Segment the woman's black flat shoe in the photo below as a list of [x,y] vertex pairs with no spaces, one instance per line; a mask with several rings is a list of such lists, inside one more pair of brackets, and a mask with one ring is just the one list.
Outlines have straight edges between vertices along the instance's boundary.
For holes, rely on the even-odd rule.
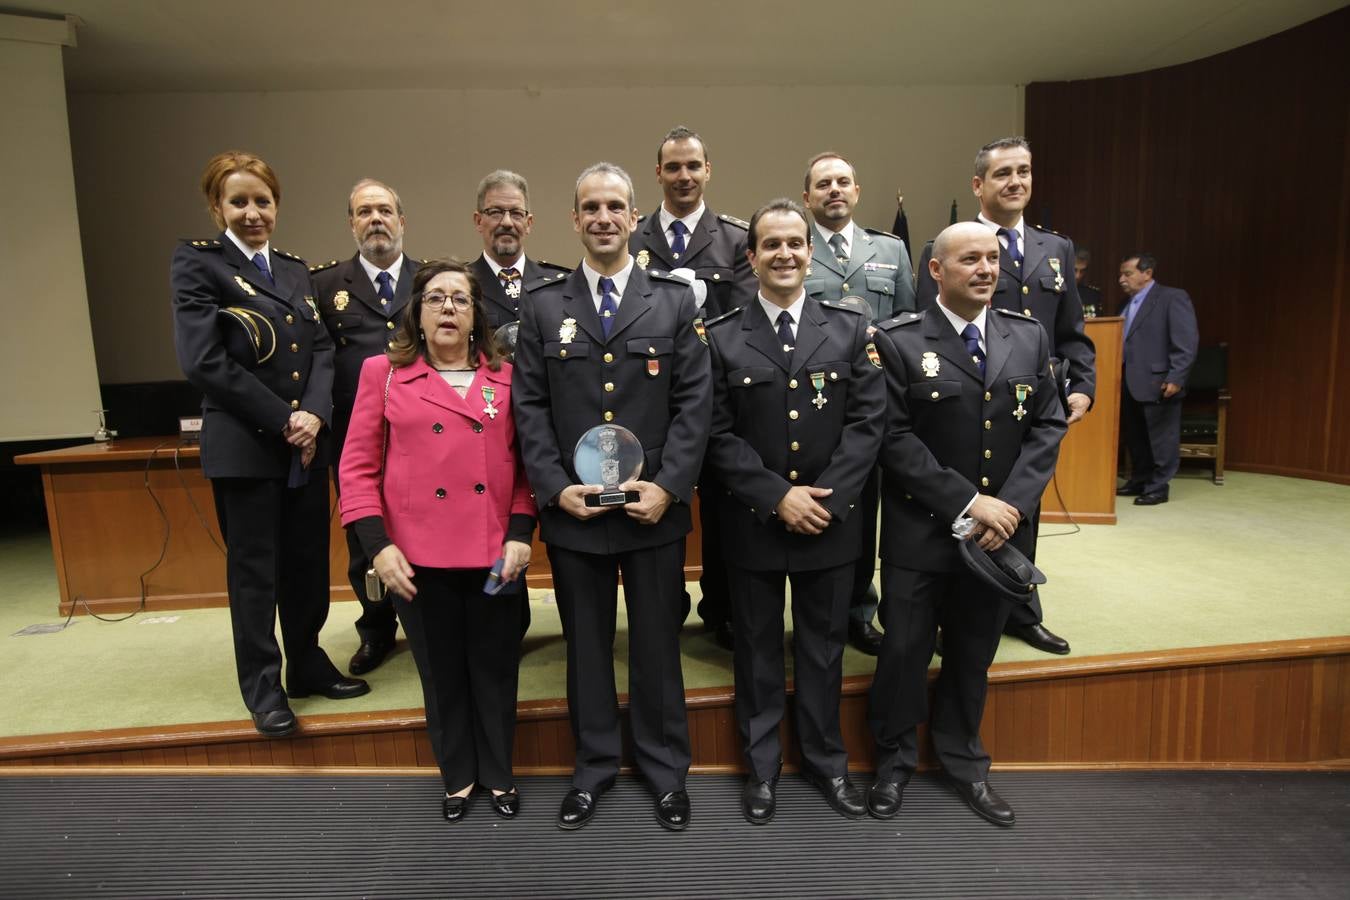
[[499,795],[494,794],[491,799],[494,812],[502,818],[511,819],[518,815],[520,799],[516,788],[510,791]]
[[445,797],[443,800],[443,818],[448,822],[455,822],[460,820],[466,813],[468,806],[468,797]]

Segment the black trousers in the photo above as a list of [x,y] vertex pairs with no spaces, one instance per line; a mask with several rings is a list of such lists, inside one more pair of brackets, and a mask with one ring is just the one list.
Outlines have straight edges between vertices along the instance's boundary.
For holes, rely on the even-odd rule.
[[1148,494],[1168,495],[1170,482],[1179,469],[1182,404],[1180,397],[1148,403],[1141,403],[1133,398],[1127,388],[1122,393],[1121,420],[1131,464],[1130,483]]
[[[367,597],[365,591],[365,574],[372,565],[353,530],[347,527],[345,534],[348,556],[347,576],[361,608],[361,613],[355,624],[356,631],[363,641],[392,641],[397,628],[397,621],[393,604],[390,599],[376,600]],[[340,498],[340,488],[337,465],[332,466],[332,477],[335,490]]]
[[284,479],[215,478],[211,481],[219,525],[227,547],[227,584],[237,672],[244,704],[254,714],[287,706],[281,683],[282,654],[274,632],[279,616],[287,666],[287,687],[315,687],[331,684],[341,676],[317,641],[329,611],[328,559],[329,551],[327,480],[313,472],[305,487],[288,488]]
[[779,775],[782,758],[780,727],[786,704],[783,613],[785,581],[791,583],[794,644],[794,679],[797,728],[804,767],[817,775],[833,778],[847,774],[847,756],[841,733],[839,716],[843,650],[846,642],[850,599],[855,566],[848,564],[809,572],[756,572],[732,565],[729,570],[735,600],[735,709],[747,763],[755,780],[768,781]]
[[866,481],[853,514],[861,517],[861,554],[854,566],[849,618],[858,624],[871,623],[878,610],[878,596],[873,584],[877,563],[877,525],[879,502],[880,466],[873,468]]
[[699,582],[702,596],[697,611],[704,623],[711,628],[731,619],[731,599],[726,560],[723,548],[723,518],[727,500],[726,487],[706,465],[700,476],[698,489],[700,503],[701,573]]
[[[869,721],[877,746],[877,778],[895,782],[918,765],[917,726],[928,720],[933,744],[944,770],[959,781],[986,781],[991,763],[978,735],[987,693],[987,671],[994,658],[1010,603],[981,586],[969,572],[935,573],[918,571],[882,564],[883,600],[880,611],[885,634],[869,700]],[[944,652],[929,714],[927,675],[939,624],[943,631]]]
[[453,794],[474,783],[503,792],[513,788],[512,755],[515,728],[520,648],[520,605],[518,595],[487,596],[482,592],[488,569],[449,570],[414,566],[417,596],[410,602],[389,591],[417,666],[423,690],[428,731],[446,791]]
[[619,571],[623,576],[629,633],[629,712],[635,763],[657,794],[683,789],[691,759],[679,645],[680,611],[683,588],[684,539],[664,545],[606,555],[584,553],[549,545],[547,550],[553,572],[555,596],[567,646],[567,697],[576,753],[573,787],[590,792],[604,791],[618,775],[621,750],[621,736],[613,660]]

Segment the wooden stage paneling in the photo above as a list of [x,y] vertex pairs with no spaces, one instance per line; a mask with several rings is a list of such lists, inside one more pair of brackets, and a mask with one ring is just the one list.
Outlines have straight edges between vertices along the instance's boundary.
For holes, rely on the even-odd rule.
[[[998,768],[1209,767],[1350,769],[1350,636],[996,665],[981,733]],[[373,773],[435,768],[420,709],[379,713],[304,716],[297,736],[277,741],[260,738],[247,720],[196,725],[0,738],[0,766],[9,772],[165,768],[202,772],[245,767],[259,771],[338,770]],[[555,774],[571,772],[573,749],[564,700],[521,704],[514,764],[519,774]],[[688,699],[694,769],[705,773],[743,770],[729,687],[691,692]],[[842,719],[852,769],[870,772],[874,754],[865,716],[870,677],[845,681]],[[785,748],[792,748],[791,721],[785,723]],[[788,749],[788,768],[795,768],[796,754]],[[925,749],[924,766],[933,766],[932,753]]]

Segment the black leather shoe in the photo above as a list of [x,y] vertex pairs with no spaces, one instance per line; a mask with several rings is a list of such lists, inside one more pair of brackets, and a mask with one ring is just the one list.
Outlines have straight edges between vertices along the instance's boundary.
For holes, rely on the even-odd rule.
[[297,727],[297,721],[292,711],[287,707],[252,714],[252,719],[256,730],[265,737],[278,738],[287,736],[293,733]]
[[558,827],[564,830],[575,830],[581,828],[590,820],[594,813],[597,799],[589,792],[579,790],[574,788],[566,796],[561,805],[558,816]]
[[1015,815],[1010,805],[999,796],[987,781],[968,783],[948,779],[957,793],[962,797],[972,810],[987,820],[1001,826],[1012,826],[1015,821]]
[[830,806],[838,813],[846,818],[855,820],[865,818],[868,813],[863,793],[845,775],[831,778],[813,777],[809,779],[822,793]]
[[1143,494],[1143,487],[1128,482],[1124,485],[1117,488],[1115,492],[1116,496],[1138,496]]
[[776,813],[775,787],[774,782],[747,780],[743,788],[741,797],[743,814],[746,820],[752,824],[763,825],[772,821]]
[[1051,632],[1041,624],[1034,624],[1016,627],[1009,632],[1034,648],[1045,652],[1060,655],[1066,655],[1070,653],[1070,646],[1067,641]]
[[352,675],[360,676],[374,670],[381,664],[394,648],[394,639],[363,639],[358,649],[352,657],[349,663],[349,670]]
[[506,819],[513,819],[518,815],[520,800],[517,788],[513,788],[504,794],[493,794],[490,799],[494,812],[499,816]]
[[903,792],[909,780],[909,776],[905,775],[900,781],[890,781],[878,780],[872,785],[867,794],[866,803],[868,813],[873,817],[879,819],[890,819],[897,815],[901,807]]
[[1150,506],[1163,504],[1168,502],[1169,498],[1167,494],[1159,493],[1147,493],[1136,497],[1132,503],[1137,506]]
[[302,687],[289,687],[286,692],[290,698],[301,698],[316,694],[332,700],[350,699],[370,693],[370,685],[362,679],[340,677],[329,685]]
[[657,799],[655,810],[656,818],[662,827],[672,831],[682,831],[688,826],[690,818],[690,802],[687,792],[683,790],[678,790],[663,794]]
[[875,656],[879,654],[882,644],[882,633],[875,628],[870,622],[859,623],[854,620],[849,621],[849,642],[854,648],[867,655]]
[[729,651],[734,651],[735,644],[734,629],[730,620],[725,620],[714,625],[709,628],[713,633],[715,642],[719,646]]
[[448,822],[456,822],[463,818],[469,806],[469,797],[457,797],[445,796],[443,800],[442,812],[444,820]]

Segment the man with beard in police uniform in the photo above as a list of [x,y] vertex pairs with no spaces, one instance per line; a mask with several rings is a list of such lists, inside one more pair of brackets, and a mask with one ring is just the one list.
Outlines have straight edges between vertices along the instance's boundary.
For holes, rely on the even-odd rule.
[[[334,485],[363,361],[385,351],[409,298],[418,263],[403,253],[404,211],[396,190],[368,177],[356,183],[349,196],[348,219],[358,252],[350,259],[311,267],[311,277],[317,293],[319,311],[335,345],[335,375],[333,389],[333,429],[335,448],[332,470]],[[365,573],[371,566],[354,532],[349,528],[346,535],[349,558],[348,577],[363,612],[355,624],[361,642],[348,667],[353,674],[364,674],[378,667],[394,647],[397,622],[391,601],[365,596]]]
[[520,319],[519,309],[523,285],[534,283],[546,275],[559,276],[571,271],[566,267],[527,258],[523,246],[524,238],[532,232],[533,216],[529,208],[529,187],[524,177],[510,170],[498,169],[483,178],[477,189],[474,225],[482,240],[483,251],[469,266],[482,290],[485,310],[492,330]]
[[[997,236],[1001,246],[1000,273],[992,302],[994,308],[1020,312],[1039,320],[1050,338],[1057,383],[1066,385],[1067,422],[1071,426],[1089,411],[1095,391],[1095,347],[1085,332],[1083,309],[1075,278],[1069,269],[1077,258],[1072,241],[1057,233],[1028,225],[1022,217],[1032,193],[1032,159],[1028,142],[1022,137],[1001,138],[984,146],[976,155],[972,189],[982,208],[976,219]],[[1016,606],[1007,623],[1007,633],[1042,651],[1062,655],[1070,653],[1069,643],[1044,626],[1039,592],[1029,604]],[[929,243],[919,264],[917,288],[920,309],[933,309],[938,289],[928,269],[933,247]],[[1031,557],[1035,556],[1035,531],[1033,527]],[[1033,524],[1039,522],[1038,506]]]
[[[656,174],[663,193],[662,203],[654,213],[640,220],[630,240],[630,249],[640,268],[666,271],[690,281],[705,320],[745,305],[753,299],[758,285],[746,256],[746,222],[727,215],[714,213],[704,202],[705,189],[713,169],[702,136],[681,125],[668,132],[659,146]],[[701,594],[698,613],[719,644],[730,650],[733,646],[730,599],[724,554],[721,506],[726,490],[709,467],[705,467],[699,479],[700,523],[702,557]]]

